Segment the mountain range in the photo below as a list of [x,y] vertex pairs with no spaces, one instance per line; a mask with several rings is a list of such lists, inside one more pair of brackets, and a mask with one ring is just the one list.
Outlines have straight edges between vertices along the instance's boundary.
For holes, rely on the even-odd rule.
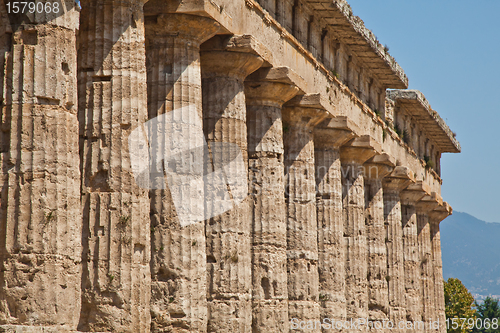
[[500,223],[489,223],[478,219],[466,213],[454,212],[453,215],[444,220],[440,225],[442,250],[443,268],[444,279],[446,280],[451,277],[460,279],[477,300],[482,300],[487,296],[492,296],[496,298],[500,298]]

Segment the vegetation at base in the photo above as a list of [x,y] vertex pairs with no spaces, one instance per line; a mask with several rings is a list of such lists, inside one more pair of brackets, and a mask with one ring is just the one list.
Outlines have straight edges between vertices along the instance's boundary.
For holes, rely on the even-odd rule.
[[[445,308],[446,318],[449,319],[457,318],[476,319],[476,310],[474,307],[474,298],[458,278],[449,278],[444,284]],[[464,327],[459,327],[455,329],[450,325],[447,331],[449,333],[468,333],[473,331],[465,324]]]
[[[488,322],[493,322],[493,319],[497,319],[500,323],[500,299],[495,299],[491,297],[487,297],[482,304],[475,303],[476,313],[476,317],[481,320],[482,323],[485,323],[485,320],[487,319],[491,320]],[[488,329],[484,327],[479,328],[475,327],[471,332],[477,333],[481,332],[482,333],[496,333],[500,332],[500,328],[495,325],[491,325]],[[492,327],[495,326],[496,328]]]

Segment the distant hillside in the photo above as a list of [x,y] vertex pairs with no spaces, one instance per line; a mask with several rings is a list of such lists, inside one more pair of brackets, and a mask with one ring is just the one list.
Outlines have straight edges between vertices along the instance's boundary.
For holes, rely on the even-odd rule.
[[441,233],[443,268],[444,278],[454,277],[460,279],[469,290],[477,299],[481,299],[490,294],[500,298],[500,223],[488,223],[480,220],[466,213],[455,212],[449,217],[441,223]]

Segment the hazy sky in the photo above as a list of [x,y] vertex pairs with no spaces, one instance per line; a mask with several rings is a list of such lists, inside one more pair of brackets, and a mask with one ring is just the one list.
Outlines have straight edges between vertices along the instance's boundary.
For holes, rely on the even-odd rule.
[[444,154],[442,159],[443,197],[457,211],[465,212],[488,222],[500,222],[500,147],[500,24],[498,18],[500,11],[500,1],[494,0],[465,1],[461,0],[421,0],[417,1],[395,0],[348,0],[352,7],[354,15],[359,16],[378,38],[381,43],[389,46],[389,52],[403,68],[409,79],[409,88],[422,91],[432,106],[456,133],[462,147],[462,154]]

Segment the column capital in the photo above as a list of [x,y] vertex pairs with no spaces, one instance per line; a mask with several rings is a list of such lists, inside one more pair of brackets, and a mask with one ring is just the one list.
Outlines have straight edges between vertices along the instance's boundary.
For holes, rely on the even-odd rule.
[[438,206],[433,210],[428,213],[429,217],[429,221],[432,223],[438,224],[449,216],[452,215],[453,211],[452,207],[446,202],[443,202],[443,204]]
[[381,153],[383,154],[376,155],[367,161],[364,165],[364,177],[369,180],[381,180],[392,172],[396,166],[396,162],[395,158],[390,155],[386,153]]
[[264,62],[259,56],[248,53],[220,51],[203,51],[200,53],[201,57],[201,71],[203,79],[223,76],[225,77],[229,76],[238,78],[243,80],[249,75],[261,67]]
[[303,78],[288,67],[279,67],[275,68],[262,68],[251,74],[245,82],[245,93],[247,100],[247,104],[254,105],[265,105],[281,107],[286,102],[302,91],[305,91],[306,84]]
[[243,79],[263,66],[269,67],[272,62],[272,54],[264,45],[259,42],[251,35],[237,35],[233,36],[221,35],[217,35],[202,44],[200,49],[201,54],[202,75],[204,78],[226,76],[234,76]]
[[418,181],[415,183],[411,184],[407,187],[401,191],[401,196],[402,204],[411,204],[415,205],[419,201],[426,195],[431,195],[431,189],[429,185],[422,181]]
[[330,103],[325,96],[320,93],[315,93],[313,94],[300,94],[295,97],[286,103],[284,106],[289,107],[298,107],[303,108],[318,109],[323,110],[326,115],[334,115],[335,111],[333,107]]
[[323,121],[329,115],[327,109],[327,102],[322,98],[321,94],[307,94],[303,95],[298,95],[283,105],[282,113],[283,117],[283,120],[292,126],[296,126],[305,127],[311,129]]
[[437,208],[438,206],[443,204],[443,201],[441,196],[435,192],[432,192],[430,195],[426,194],[416,205],[418,215],[419,214],[427,214],[431,211]]
[[251,35],[216,35],[201,45],[201,52],[212,51],[222,51],[253,54],[263,59],[263,67],[272,67],[273,61],[274,63],[272,52],[254,37]]
[[220,24],[211,18],[202,16],[173,13],[162,13],[155,15],[147,16],[145,11],[145,24],[148,28],[148,34],[153,42],[158,36],[162,39],[167,36],[174,37],[177,39],[184,39],[199,44],[204,42],[215,35],[220,29]]
[[316,149],[339,149],[343,145],[354,138],[360,136],[358,135],[361,131],[357,124],[355,123],[347,117],[343,116],[338,116],[340,117],[327,118],[315,127],[314,132],[314,143]]
[[415,176],[413,172],[408,167],[402,166],[396,166],[391,174],[390,174],[383,179],[383,187],[385,192],[390,191],[399,192],[409,186],[410,184],[415,183]]
[[148,1],[144,1],[148,7],[147,9],[149,14],[166,13],[181,13],[197,15],[203,14],[204,15],[208,15],[208,14],[214,6],[207,0],[177,0],[173,1],[169,0],[150,0]]
[[380,154],[382,149],[380,143],[374,140],[370,135],[364,135],[353,139],[347,143],[340,147],[340,156],[342,163],[356,163],[361,165],[377,154]]

